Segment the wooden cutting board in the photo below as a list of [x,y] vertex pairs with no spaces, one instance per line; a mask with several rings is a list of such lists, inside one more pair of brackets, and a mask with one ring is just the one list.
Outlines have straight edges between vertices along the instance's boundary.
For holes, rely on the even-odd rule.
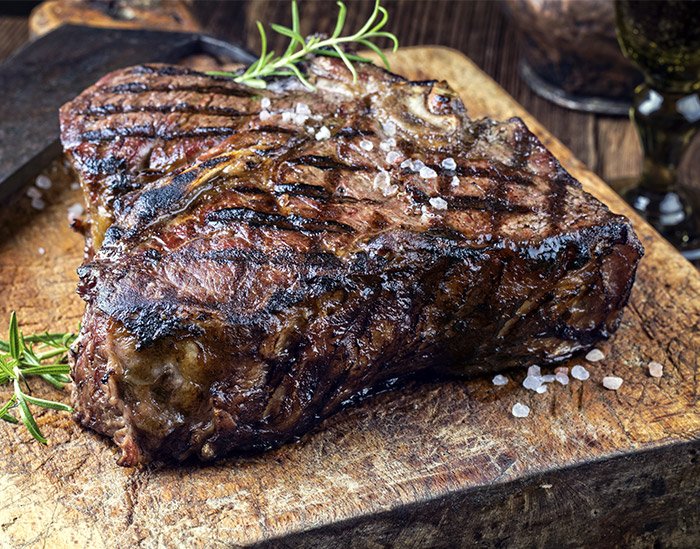
[[[588,366],[592,379],[553,386],[542,396],[521,388],[522,372],[509,374],[509,384],[498,388],[487,379],[414,385],[379,396],[334,416],[301,442],[265,454],[198,467],[128,469],[115,466],[115,451],[107,440],[78,428],[66,414],[43,412],[37,420],[50,442],[48,448],[32,442],[26,431],[4,424],[0,426],[0,546],[57,547],[76,545],[90,547],[229,547],[259,544],[286,547],[526,546],[651,545],[700,546],[700,412],[698,359],[700,348],[700,275],[510,97],[462,54],[438,47],[405,48],[392,57],[392,69],[415,79],[444,78],[460,93],[472,117],[521,117],[587,189],[617,212],[630,216],[646,249],[629,305],[615,339],[600,345],[606,359]],[[75,329],[84,308],[74,293],[83,240],[68,228],[66,209],[81,196],[54,172],[45,210],[33,210],[26,195],[0,211],[0,326],[4,331],[10,309],[17,309],[24,330]],[[605,390],[600,382],[607,373],[623,377],[624,383],[618,392]],[[518,400],[533,408],[528,419],[515,419],[509,411]],[[649,378],[646,367],[650,359],[664,364],[664,378]],[[35,384],[40,393],[67,400],[67,396]]]

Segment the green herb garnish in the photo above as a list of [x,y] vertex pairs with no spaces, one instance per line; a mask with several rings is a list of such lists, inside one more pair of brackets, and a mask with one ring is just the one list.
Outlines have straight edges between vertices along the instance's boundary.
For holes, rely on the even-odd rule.
[[[69,376],[70,366],[65,362],[69,348],[76,336],[70,333],[50,333],[38,334],[25,337],[19,329],[15,312],[13,311],[10,317],[8,341],[0,340],[0,384],[13,383],[13,393],[5,404],[0,409],[0,419],[17,425],[20,420],[35,439],[44,444],[48,443],[38,426],[30,409],[30,405],[57,410],[71,412],[73,408],[62,403],[31,396],[31,391],[27,378],[33,376],[37,376],[59,389],[71,381]],[[18,408],[19,420],[13,412]]]
[[377,54],[388,69],[389,65],[387,58],[372,40],[385,37],[393,42],[393,52],[398,49],[398,39],[394,34],[382,30],[387,23],[388,11],[380,5],[380,0],[376,0],[372,14],[359,31],[347,36],[341,36],[345,22],[347,9],[343,2],[338,1],[339,11],[334,30],[331,36],[326,38],[317,36],[303,37],[300,33],[299,15],[296,0],[292,1],[292,28],[272,23],[271,28],[278,33],[291,39],[286,51],[281,56],[277,56],[274,51],[267,52],[267,36],[263,25],[258,20],[257,25],[261,38],[262,45],[260,57],[242,73],[219,71],[208,72],[209,75],[229,77],[240,83],[257,88],[266,88],[265,78],[272,76],[295,76],[309,89],[313,91],[314,87],[304,76],[296,65],[311,54],[336,57],[341,59],[353,76],[353,83],[358,77],[352,62],[371,62],[370,59],[345,52],[343,47],[352,43],[368,48]]

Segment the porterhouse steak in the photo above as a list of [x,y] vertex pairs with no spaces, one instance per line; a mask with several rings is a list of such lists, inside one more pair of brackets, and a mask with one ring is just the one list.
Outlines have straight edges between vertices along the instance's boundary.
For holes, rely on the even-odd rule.
[[469,119],[461,101],[444,82],[412,82],[372,66],[362,64],[356,84],[338,59],[316,58],[306,67],[315,92],[290,79],[281,79],[262,91],[180,67],[155,65],[133,67],[109,74],[61,109],[62,141],[83,185],[91,223],[79,290],[87,306],[80,337],[73,351],[76,415],[82,424],[112,437],[121,450],[120,464],[135,465],[155,459],[216,458],[234,451],[268,447],[299,436],[359,394],[418,371],[470,375],[524,365],[557,363],[609,336],[617,328],[643,250],[629,224],[584,191],[518,118],[502,122]]

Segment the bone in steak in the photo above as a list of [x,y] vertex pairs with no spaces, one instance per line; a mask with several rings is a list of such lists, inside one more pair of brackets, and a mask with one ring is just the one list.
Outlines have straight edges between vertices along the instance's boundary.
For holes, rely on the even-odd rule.
[[586,193],[518,118],[503,122],[469,119],[459,98],[444,82],[413,82],[364,64],[355,84],[339,59],[317,58],[307,68],[317,91],[309,92],[293,79],[280,80],[262,91],[179,67],[157,65],[128,68],[108,75],[61,109],[62,141],[81,179],[92,223],[78,292],[87,303],[81,335],[74,349],[75,402],[80,423],[115,439],[125,466],[157,459],[217,458],[235,451],[269,447],[299,436],[359,394],[417,372],[471,375],[523,365],[556,363],[588,348],[617,329],[643,251],[629,223]]

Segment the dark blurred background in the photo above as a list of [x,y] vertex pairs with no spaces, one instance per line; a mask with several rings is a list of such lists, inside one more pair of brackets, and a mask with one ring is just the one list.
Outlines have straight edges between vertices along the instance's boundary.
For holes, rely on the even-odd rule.
[[[402,46],[436,44],[456,49],[467,55],[511,94],[546,127],[574,152],[576,156],[608,182],[637,175],[640,170],[641,154],[636,135],[626,116],[609,116],[573,111],[553,104],[535,94],[518,75],[518,62],[523,46],[523,40],[511,20],[505,15],[502,2],[481,0],[383,0],[390,14],[388,28],[398,36]],[[191,8],[206,32],[224,39],[241,42],[256,53],[259,47],[259,40],[255,20],[287,24],[290,19],[290,3],[286,0],[255,0],[205,1],[195,0]],[[27,15],[38,2],[0,2],[0,61],[28,39]],[[332,29],[338,11],[335,2],[328,0],[302,0],[300,4],[302,33]],[[372,2],[360,0],[350,0],[346,28],[358,27],[370,13]],[[685,159],[683,171],[688,177],[700,180],[700,147],[697,141]],[[284,40],[271,33],[272,45],[281,48]]]

